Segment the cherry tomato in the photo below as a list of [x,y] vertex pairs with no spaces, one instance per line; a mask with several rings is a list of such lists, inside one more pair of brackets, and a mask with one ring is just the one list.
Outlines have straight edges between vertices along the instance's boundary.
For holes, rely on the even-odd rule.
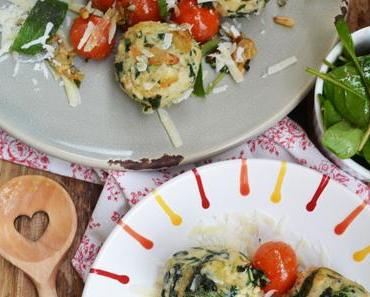
[[180,0],[178,6],[178,10],[174,12],[171,19],[176,23],[181,24],[187,23],[192,25],[191,31],[193,36],[197,41],[202,43],[212,38],[219,31],[220,21],[220,17],[217,12],[213,9],[208,8],[199,6],[196,0]]
[[132,26],[140,22],[147,21],[160,21],[161,19],[159,7],[158,0],[118,0],[117,5],[124,6],[125,10],[127,25]]
[[[94,15],[90,15],[88,19],[84,19],[80,17],[76,18],[71,28],[70,33],[70,39],[73,47],[79,56],[90,59],[95,59],[97,60],[105,58],[109,55],[114,45],[114,38],[109,44],[109,39],[110,23],[109,21],[100,17]],[[89,21],[91,21],[95,26],[92,34],[91,34],[89,39],[93,37],[96,41],[96,44],[91,51],[85,51],[85,46],[79,49],[78,46],[87,28]]]
[[93,7],[98,9],[104,12],[109,9],[109,8],[113,6],[114,0],[92,0],[92,5]]
[[295,283],[297,276],[297,258],[293,249],[286,243],[279,241],[271,241],[260,246],[257,250],[253,258],[253,266],[258,269],[262,270],[270,281],[263,289],[266,293],[271,290],[276,290],[278,294],[282,294],[288,291]]

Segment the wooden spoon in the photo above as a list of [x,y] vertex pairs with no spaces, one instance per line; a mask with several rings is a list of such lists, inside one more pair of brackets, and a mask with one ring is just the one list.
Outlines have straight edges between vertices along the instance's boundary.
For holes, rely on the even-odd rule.
[[[40,297],[57,297],[55,284],[59,264],[72,243],[76,230],[77,220],[75,207],[69,195],[62,186],[50,179],[40,176],[23,176],[12,179],[0,188],[0,255],[29,275],[34,282]],[[15,229],[14,224],[15,219],[20,216],[25,215],[31,218],[33,214],[40,211],[45,212],[49,218],[49,223],[43,235],[36,242],[25,238]]]

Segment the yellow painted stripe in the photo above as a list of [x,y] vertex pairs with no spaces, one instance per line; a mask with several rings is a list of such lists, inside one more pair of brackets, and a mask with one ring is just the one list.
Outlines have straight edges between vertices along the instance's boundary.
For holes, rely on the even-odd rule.
[[165,201],[161,195],[159,195],[157,191],[153,191],[153,195],[154,195],[156,201],[162,209],[170,219],[173,225],[177,226],[181,225],[182,221],[182,217],[175,213]]
[[281,166],[277,179],[274,190],[271,196],[271,201],[274,203],[279,203],[281,200],[281,190],[285,175],[286,175],[287,167],[287,163],[288,162],[284,161],[281,164]]
[[354,261],[359,262],[363,261],[370,253],[370,245],[365,248],[354,253],[353,256]]

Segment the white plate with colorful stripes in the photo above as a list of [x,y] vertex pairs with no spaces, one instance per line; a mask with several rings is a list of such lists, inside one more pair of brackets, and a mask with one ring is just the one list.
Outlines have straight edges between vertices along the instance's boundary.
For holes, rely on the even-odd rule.
[[199,244],[189,234],[200,221],[205,222],[219,216],[240,213],[247,216],[258,211],[278,222],[283,219],[291,232],[298,234],[308,243],[314,246],[321,246],[326,250],[331,268],[363,285],[369,290],[370,286],[370,218],[369,201],[363,201],[344,187],[312,170],[290,163],[268,160],[234,160],[209,165],[194,169],[175,178],[160,187],[122,218],[102,248],[91,270],[85,286],[83,297],[106,297],[107,295],[125,297],[149,297],[162,273],[163,265],[174,252]]

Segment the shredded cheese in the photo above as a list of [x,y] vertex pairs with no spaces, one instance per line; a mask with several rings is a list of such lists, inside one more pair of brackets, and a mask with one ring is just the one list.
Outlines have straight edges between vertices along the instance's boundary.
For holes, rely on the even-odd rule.
[[95,27],[95,24],[93,22],[89,21],[87,25],[87,27],[77,47],[80,50],[84,47],[91,35]]
[[148,57],[144,56],[146,55],[143,55],[136,57],[137,62],[136,64],[136,68],[139,72],[143,72],[147,70],[148,64]]
[[174,8],[176,6],[177,2],[176,0],[166,0],[168,10],[169,9]]
[[116,32],[116,27],[117,29],[116,22],[114,21],[112,21],[110,25],[109,32],[108,43],[111,44]]
[[[223,64],[227,66],[230,73],[234,80],[238,83],[242,82],[244,79],[243,73],[240,71],[235,62],[231,57],[232,51],[228,45],[224,43],[221,43],[218,47],[219,52],[220,52],[216,57],[216,69],[217,67],[217,60],[218,58],[222,65]],[[220,71],[223,67],[224,66],[218,65],[218,67],[222,67],[217,71]]]
[[224,86],[217,87],[213,89],[212,93],[217,94],[221,93],[226,91],[228,87],[228,85],[222,85]]
[[70,106],[75,107],[81,104],[81,96],[78,88],[76,84],[71,80],[70,80],[64,76],[62,76],[63,81],[64,83],[64,87],[69,103]]
[[9,54],[5,54],[5,55],[0,56],[0,63],[1,63],[9,58]]
[[41,69],[45,78],[46,79],[50,78],[49,77],[49,74],[48,69],[45,63],[43,61],[41,64]]
[[19,71],[20,63],[18,60],[16,62],[12,76],[12,77],[16,77]]
[[158,83],[156,82],[146,82],[142,84],[144,85],[143,86],[144,90],[150,90]]
[[0,56],[1,56],[9,52],[9,50],[15,38],[16,37],[21,26],[20,24],[22,20],[26,18],[26,11],[19,6],[10,4],[0,7],[0,28],[1,36],[0,41],[1,39],[0,50]]
[[298,59],[294,56],[292,56],[268,68],[266,76],[275,74],[289,67],[298,62]]
[[46,44],[46,43],[50,36],[50,33],[54,26],[54,24],[50,22],[48,22],[45,29],[44,34],[38,38],[27,43],[21,46],[22,49],[27,49],[35,45],[41,44],[44,48]]
[[245,49],[244,48],[239,46],[238,48],[237,46],[236,55],[236,62],[241,63],[244,61],[245,57],[244,58],[244,53]]
[[164,109],[159,109],[158,108],[157,113],[161,122],[167,133],[172,143],[176,148],[180,147],[183,143],[180,135],[169,115]]
[[165,33],[163,41],[163,49],[165,49],[165,50],[170,48],[172,43],[173,35],[172,33]]

